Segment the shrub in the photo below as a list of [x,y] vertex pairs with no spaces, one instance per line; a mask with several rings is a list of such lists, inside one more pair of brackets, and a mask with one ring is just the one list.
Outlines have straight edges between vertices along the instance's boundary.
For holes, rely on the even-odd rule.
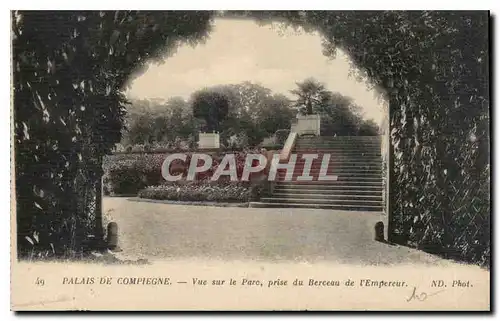
[[[161,165],[164,159],[163,155],[152,155],[160,157],[154,157],[142,158],[138,157],[130,159],[116,159],[105,168],[104,181],[104,185],[103,189],[105,194],[112,195],[135,194],[146,186],[157,185],[161,183],[163,179],[161,176]],[[137,157],[142,155],[133,155]]]
[[[164,159],[169,154],[155,154],[147,153],[139,154],[117,154],[106,157],[103,164],[104,170],[104,185],[103,190],[106,195],[135,194],[140,190],[148,186],[154,186],[167,183],[161,174],[161,169]],[[224,157],[225,153],[212,154],[213,160],[212,167],[205,172],[197,173],[195,180],[200,181],[209,180],[213,175],[218,166]],[[170,173],[174,175],[182,174],[185,178],[188,172],[191,156],[189,153],[185,162],[178,160],[174,160],[170,166]],[[239,179],[242,175],[247,153],[257,153],[257,151],[235,152],[236,170]],[[218,181],[225,182],[229,181],[229,176],[221,176]],[[249,176],[252,181],[261,175],[258,173],[253,173]],[[253,165],[255,167],[256,161]]]
[[187,201],[229,202],[249,202],[252,198],[252,189],[250,184],[237,182],[213,182],[205,180],[206,181],[185,181],[178,183],[173,183],[166,185],[153,186],[145,188],[138,193],[138,196],[142,198],[162,200]]
[[267,145],[262,145],[261,147],[267,150],[273,150],[278,151],[282,149],[283,147],[283,145],[275,144],[265,144]]
[[290,133],[290,130],[288,129],[280,129],[275,132],[275,134],[276,140],[278,145],[283,146],[285,143]]
[[129,166],[125,167],[118,167],[111,170],[108,175],[107,186],[105,189],[109,194],[113,195],[128,194],[132,194],[137,193],[138,190],[147,186],[142,179],[139,171],[136,166]]
[[271,184],[272,183],[267,180],[267,176],[264,175],[252,181],[252,182],[250,186],[250,195],[251,201],[259,201],[261,197],[270,196],[271,192],[270,188]]

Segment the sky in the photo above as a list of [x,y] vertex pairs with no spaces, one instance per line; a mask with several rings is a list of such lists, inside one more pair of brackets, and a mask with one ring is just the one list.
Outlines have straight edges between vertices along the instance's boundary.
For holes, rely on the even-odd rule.
[[291,97],[290,91],[296,87],[296,82],[312,77],[324,83],[329,90],[351,97],[361,107],[365,118],[374,120],[379,124],[383,117],[384,102],[377,99],[376,93],[365,84],[349,76],[351,65],[349,57],[340,50],[334,60],[322,55],[321,35],[314,33],[296,32],[290,29],[281,32],[271,26],[260,26],[252,20],[225,19],[221,18],[214,21],[214,26],[206,43],[192,47],[188,45],[179,47],[176,53],[160,65],[151,65],[145,73],[131,81],[130,87],[126,93],[129,98],[154,98],[167,99],[174,96],[180,96],[187,99],[193,92],[204,87],[222,84],[234,84],[248,81],[262,85],[277,93],[281,93]]

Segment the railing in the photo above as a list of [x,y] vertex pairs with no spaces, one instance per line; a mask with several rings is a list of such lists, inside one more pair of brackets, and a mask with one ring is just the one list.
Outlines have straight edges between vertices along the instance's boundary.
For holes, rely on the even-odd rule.
[[[289,158],[293,149],[295,146],[298,135],[296,132],[290,132],[282,150],[281,149],[279,160],[282,161],[287,161]],[[267,157],[266,174],[267,175],[269,174],[270,166],[271,166],[274,154],[272,153],[268,153]],[[275,181],[269,181],[269,193],[273,193],[275,185]]]
[[280,161],[284,160],[288,160],[292,151],[295,146],[298,134],[295,132],[290,132],[282,150],[280,154]]

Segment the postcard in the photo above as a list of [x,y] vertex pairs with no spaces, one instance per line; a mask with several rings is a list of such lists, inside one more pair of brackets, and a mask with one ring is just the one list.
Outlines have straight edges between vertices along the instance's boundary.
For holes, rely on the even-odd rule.
[[479,311],[490,311],[491,212],[489,11],[107,11],[11,11],[11,64],[12,94],[11,115],[11,310],[20,311]]

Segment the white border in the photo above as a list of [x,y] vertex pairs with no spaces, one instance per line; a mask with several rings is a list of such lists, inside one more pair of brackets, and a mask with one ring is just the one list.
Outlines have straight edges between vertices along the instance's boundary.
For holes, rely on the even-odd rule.
[[387,0],[373,1],[361,0],[339,1],[310,0],[306,1],[299,0],[277,1],[272,2],[264,0],[249,0],[241,1],[219,0],[206,1],[202,0],[174,1],[147,1],[127,0],[119,1],[115,0],[103,1],[96,0],[80,1],[66,1],[62,0],[50,1],[23,0],[14,2],[8,9],[27,10],[33,10],[38,9],[49,10],[99,10],[131,9],[152,10],[424,10],[488,10],[493,8],[495,2],[491,0],[463,1],[443,0],[396,1]]
[[[380,10],[384,9],[413,10],[425,9],[440,10],[492,10],[492,14],[498,14],[499,1],[487,0],[463,1],[448,1],[420,0],[415,2],[382,0],[374,1],[367,1],[353,0],[340,2],[315,0],[299,1],[293,0],[271,3],[267,0],[239,1],[220,0],[204,1],[173,1],[163,2],[138,0],[106,1],[93,0],[79,1],[59,1],[17,1],[7,6],[9,10],[14,9],[61,9],[85,10],[94,9],[134,9],[179,10],[183,9],[214,10],[244,10],[298,9],[317,10]],[[10,15],[8,10],[2,10],[0,19],[2,23],[1,34],[2,46],[0,52],[2,56],[1,91],[3,106],[0,117],[2,124],[1,129],[0,151],[1,155],[2,181],[0,199],[3,208],[1,212],[4,220],[0,225],[3,238],[1,246],[3,256],[1,262],[2,273],[1,292],[2,305],[1,303],[2,320],[12,320],[15,316],[10,310],[10,281],[10,245],[6,238],[10,236],[10,178],[10,174],[6,169],[10,167],[10,110]],[[493,138],[494,150],[498,150],[500,138],[500,131],[497,129]],[[494,26],[494,37],[493,41],[498,42],[498,27]],[[498,79],[492,92],[499,93]],[[494,229],[498,231],[498,224],[500,220],[496,217]],[[495,114],[495,124],[499,124],[498,110]],[[500,200],[497,189],[492,199]],[[100,319],[103,315],[94,315],[93,318]],[[258,319],[267,318],[267,316],[257,315]],[[121,315],[107,317],[110,318],[121,318]],[[68,315],[60,315],[59,318],[68,318]],[[494,73],[498,74],[498,62]],[[176,315],[169,315],[168,318],[176,318]],[[358,315],[349,315],[348,317],[361,317]],[[360,318],[374,317],[366,315]],[[498,277],[495,283],[495,289],[498,281]],[[139,316],[133,315],[134,320]],[[498,309],[498,302],[494,304]],[[411,316],[411,318],[418,318],[418,316]],[[334,316],[343,318],[345,316]]]

